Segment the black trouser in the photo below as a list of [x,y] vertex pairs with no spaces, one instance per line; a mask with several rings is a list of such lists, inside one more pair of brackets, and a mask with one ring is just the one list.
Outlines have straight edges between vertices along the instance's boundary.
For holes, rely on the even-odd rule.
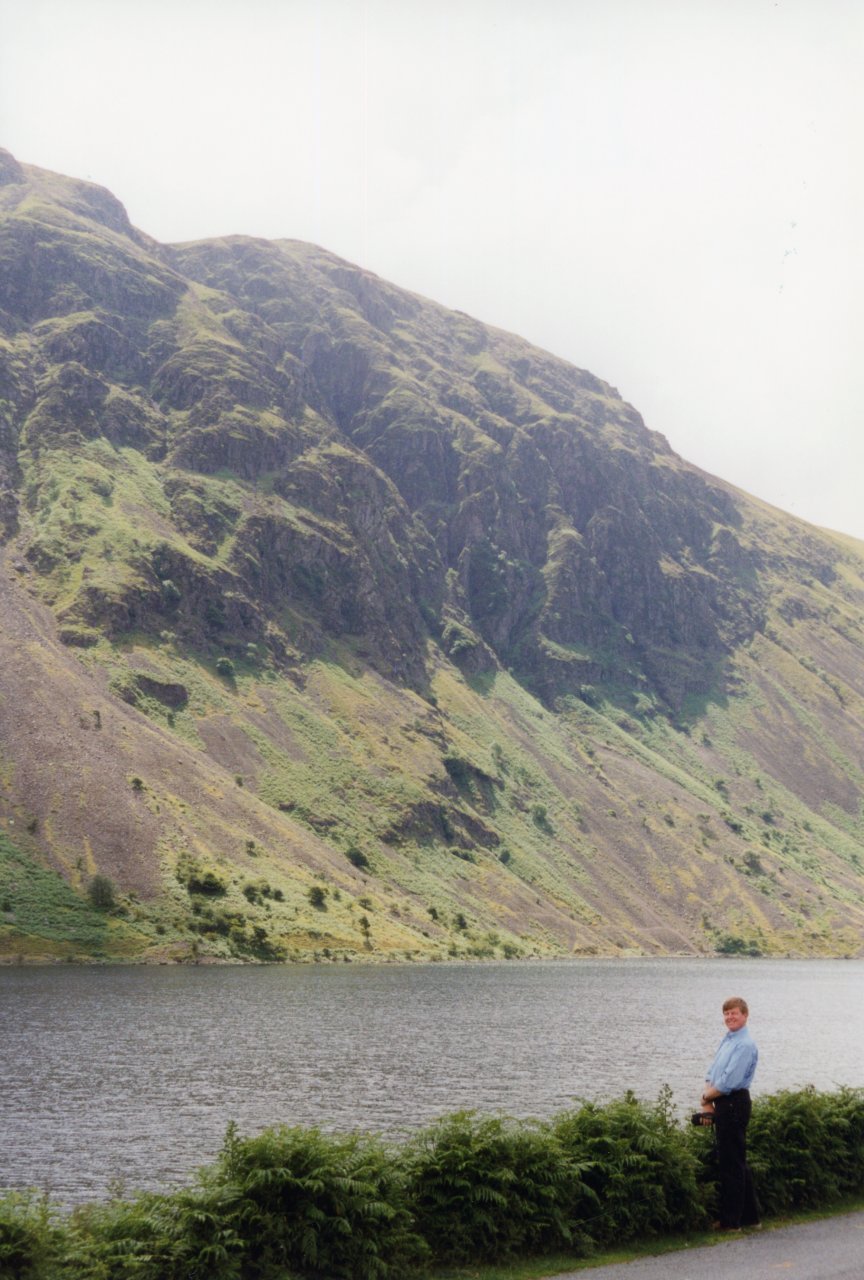
[[719,1219],[724,1227],[752,1226],[759,1222],[760,1214],[751,1171],[746,1160],[746,1131],[751,1112],[751,1101],[748,1089],[742,1089],[715,1099],[715,1129],[719,1166]]

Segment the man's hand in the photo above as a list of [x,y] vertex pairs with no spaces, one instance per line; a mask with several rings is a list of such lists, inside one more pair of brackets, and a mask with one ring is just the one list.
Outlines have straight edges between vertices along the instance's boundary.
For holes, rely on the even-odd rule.
[[700,1122],[703,1126],[709,1126],[713,1123],[714,1115],[714,1099],[720,1095],[718,1090],[710,1085],[706,1085],[705,1089],[701,1095],[700,1100],[700,1108],[703,1118]]

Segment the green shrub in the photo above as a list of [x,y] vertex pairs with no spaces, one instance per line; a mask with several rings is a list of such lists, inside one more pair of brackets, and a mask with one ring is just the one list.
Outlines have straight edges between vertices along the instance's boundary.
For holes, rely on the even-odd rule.
[[59,1252],[60,1234],[52,1219],[50,1208],[46,1200],[29,1193],[8,1193],[0,1197],[0,1275],[6,1280],[37,1280],[50,1275],[52,1264]]
[[110,878],[101,874],[96,874],[91,880],[88,887],[88,896],[91,903],[95,908],[108,911],[115,907],[115,887]]
[[67,1267],[63,1274],[75,1280],[241,1280],[246,1243],[236,1229],[241,1216],[238,1194],[234,1188],[212,1187],[179,1191],[170,1195],[144,1193],[129,1201],[118,1201],[77,1210],[71,1220],[65,1260]]
[[185,882],[188,893],[214,897],[223,896],[227,893],[227,887],[224,881],[212,870],[202,870],[197,868],[189,870]]
[[546,834],[550,835],[554,835],[554,828],[549,818],[546,806],[536,802],[532,807],[531,812],[531,816],[532,820],[537,827]]
[[583,1221],[585,1230],[598,1242],[629,1239],[683,1230],[699,1225],[706,1217],[705,1194],[698,1183],[699,1161],[673,1117],[667,1090],[653,1107],[639,1102],[632,1094],[604,1106],[587,1102],[578,1110],[556,1117],[552,1129],[564,1152],[585,1170],[584,1181],[591,1195],[571,1205],[572,1218]]
[[239,1139],[231,1126],[219,1160],[216,1180],[238,1196],[240,1230],[246,1242],[243,1276],[263,1276],[287,1267],[304,1275],[326,1276],[332,1280],[399,1280],[426,1255],[426,1248],[411,1226],[398,1159],[377,1140],[370,1137],[326,1135],[317,1129],[273,1128],[253,1138]]
[[464,657],[478,648],[481,642],[476,634],[469,628],[451,620],[445,625],[442,635],[442,644],[445,651],[451,659],[458,662],[460,657]]
[[443,765],[450,778],[457,787],[465,788],[470,784],[473,770],[470,762],[463,758],[455,755],[447,755],[442,758]]
[[864,1187],[864,1090],[841,1090],[833,1094],[816,1092],[812,1087],[797,1092],[785,1091],[755,1101],[748,1133],[749,1158],[756,1180],[760,1202],[765,1212],[770,1215],[823,1205]]
[[573,1233],[565,1210],[584,1190],[579,1165],[567,1157],[549,1126],[480,1117],[468,1111],[445,1118],[420,1135],[405,1153],[409,1202],[419,1229],[437,1260],[454,1263],[491,1260],[573,1244]]
[[758,944],[752,940],[747,940],[736,935],[724,934],[718,937],[715,947],[716,954],[729,955],[746,955],[758,958],[761,954]]

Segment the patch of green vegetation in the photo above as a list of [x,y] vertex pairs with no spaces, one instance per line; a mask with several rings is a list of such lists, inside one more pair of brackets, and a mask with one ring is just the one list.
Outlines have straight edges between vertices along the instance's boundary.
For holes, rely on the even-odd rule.
[[353,866],[360,870],[370,870],[370,862],[368,856],[358,846],[351,844],[345,851],[345,856]]
[[738,955],[754,957],[760,957],[763,953],[757,942],[753,938],[749,940],[733,934],[725,933],[718,936],[716,941],[715,950],[718,955]]
[[208,897],[224,897],[227,892],[227,885],[225,879],[212,868],[202,866],[196,859],[181,855],[177,865],[176,875],[179,882],[184,885],[190,895],[200,895]]
[[76,893],[57,872],[47,869],[4,836],[0,834],[0,951],[7,955],[20,953],[29,954],[32,948],[24,940],[42,940],[56,951],[56,944],[61,944],[63,952],[106,957],[112,951],[112,933],[129,934],[129,927],[118,921],[109,922],[108,911],[115,905],[113,893],[109,904],[100,892],[98,902],[91,895],[83,897]]
[[92,905],[96,908],[103,911],[111,911],[116,905],[116,888],[111,878],[101,874],[97,874],[91,880],[87,888],[88,897]]

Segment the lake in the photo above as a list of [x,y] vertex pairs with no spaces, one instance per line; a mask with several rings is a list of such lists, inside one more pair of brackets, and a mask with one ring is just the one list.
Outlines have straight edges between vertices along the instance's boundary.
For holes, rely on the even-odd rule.
[[245,1135],[277,1123],[398,1135],[460,1108],[540,1118],[568,1108],[578,1098],[609,1100],[629,1089],[651,1101],[667,1083],[682,1114],[694,1107],[707,1066],[724,1031],[720,1006],[726,995],[743,994],[751,1004],[750,1027],[761,1051],[754,1094],[805,1086],[864,1085],[864,963],[857,961],[651,959],[434,965],[251,967],[0,967],[0,1187],[39,1187],[64,1205],[104,1197],[113,1181],[122,1180],[128,1190],[174,1186],[213,1158],[231,1119]]

